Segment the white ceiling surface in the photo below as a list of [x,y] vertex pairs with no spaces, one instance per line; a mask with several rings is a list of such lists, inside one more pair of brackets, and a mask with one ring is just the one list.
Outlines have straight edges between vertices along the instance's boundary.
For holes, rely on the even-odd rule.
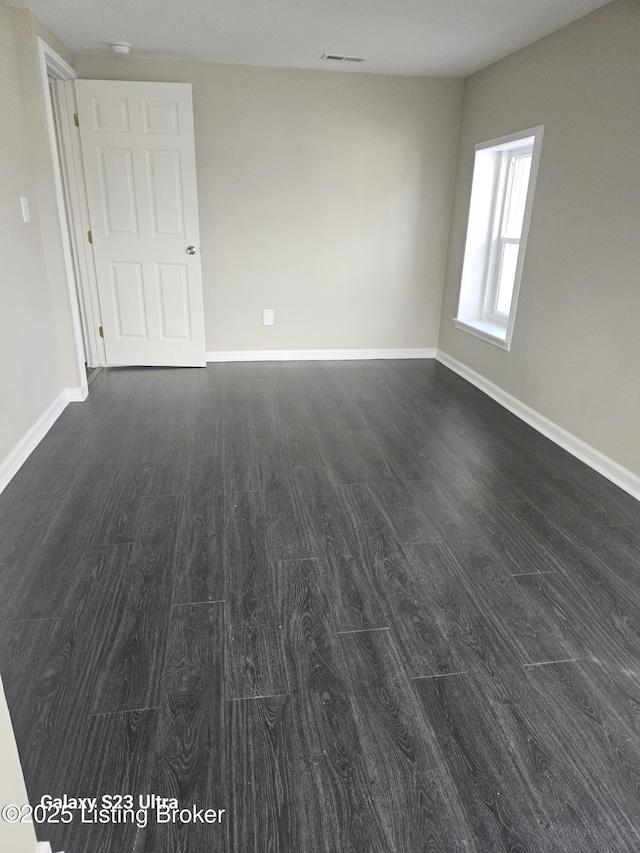
[[[132,56],[200,60],[227,63],[425,76],[465,76],[606,4],[610,0],[106,0],[9,0],[14,5],[27,7],[75,53],[102,54],[110,52],[110,42],[127,41],[133,44]],[[364,56],[368,60],[360,65],[321,60],[323,52]]]

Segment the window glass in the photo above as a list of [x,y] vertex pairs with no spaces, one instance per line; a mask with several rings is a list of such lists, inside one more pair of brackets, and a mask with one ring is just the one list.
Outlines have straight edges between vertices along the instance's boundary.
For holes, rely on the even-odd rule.
[[506,216],[504,217],[503,236],[520,238],[522,230],[531,165],[532,155],[528,154],[512,156],[510,165],[507,198]]
[[509,242],[502,243],[502,254],[500,259],[498,279],[497,295],[495,308],[496,312],[504,315],[508,315],[510,310],[512,299],[515,279],[519,248],[519,243]]
[[454,321],[458,328],[508,350],[511,344],[529,226],[533,204],[533,197],[540,160],[543,126],[537,127],[476,145],[465,251],[457,316]]

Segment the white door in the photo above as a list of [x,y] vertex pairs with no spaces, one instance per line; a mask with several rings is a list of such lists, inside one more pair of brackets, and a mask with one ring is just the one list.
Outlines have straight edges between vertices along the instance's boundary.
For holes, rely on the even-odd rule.
[[116,365],[205,366],[204,323],[191,88],[190,84],[75,80],[82,152],[107,364]]

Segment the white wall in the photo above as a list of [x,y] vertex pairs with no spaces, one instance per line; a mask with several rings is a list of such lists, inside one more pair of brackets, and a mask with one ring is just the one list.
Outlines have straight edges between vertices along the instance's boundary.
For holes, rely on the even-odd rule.
[[[35,33],[15,35],[14,20],[27,25],[32,17],[26,10],[11,10],[0,0],[0,185],[2,189],[0,201],[0,252],[3,267],[0,284],[0,466],[16,443],[66,387],[78,385],[72,343],[61,339],[66,311],[68,320],[68,301],[66,282],[48,271],[44,247],[52,228],[50,223],[46,225],[38,202],[47,188],[46,179],[39,183],[42,171],[32,158],[33,128],[44,128],[43,118],[33,105],[27,108],[21,85],[30,81],[20,79],[18,52],[22,65],[35,64]],[[20,205],[20,196],[28,197],[32,222],[23,224]]]
[[[193,86],[208,350],[436,347],[462,93],[461,80],[412,78],[182,62],[76,56],[73,64],[81,78],[190,82]],[[262,327],[262,308],[275,309],[275,327]]]
[[64,261],[51,155],[37,43],[37,36],[41,37],[68,63],[72,57],[64,45],[26,9],[13,9],[12,13],[18,68],[28,139],[28,150],[39,218],[39,228],[45,267],[47,284],[51,294],[52,310],[49,320],[55,331],[56,357],[65,387],[77,387],[79,383],[78,369],[70,307],[69,292]]
[[[444,351],[628,469],[640,476],[640,5],[636,0],[618,0],[465,80],[462,129],[439,344]],[[544,123],[543,149],[512,346],[508,353],[455,329],[452,322],[457,310],[475,143]]]

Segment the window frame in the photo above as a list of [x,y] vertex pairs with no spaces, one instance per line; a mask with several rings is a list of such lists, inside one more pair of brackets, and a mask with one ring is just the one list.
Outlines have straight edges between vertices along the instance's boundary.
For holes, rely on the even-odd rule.
[[[540,159],[544,126],[540,125],[517,133],[480,143],[475,146],[474,165],[458,312],[453,322],[457,328],[507,350],[511,345]],[[520,238],[504,236],[502,232],[510,198],[511,164],[514,156],[531,154],[531,161]],[[510,309],[508,314],[497,311],[500,265],[502,257],[501,248],[504,243],[519,244]]]

